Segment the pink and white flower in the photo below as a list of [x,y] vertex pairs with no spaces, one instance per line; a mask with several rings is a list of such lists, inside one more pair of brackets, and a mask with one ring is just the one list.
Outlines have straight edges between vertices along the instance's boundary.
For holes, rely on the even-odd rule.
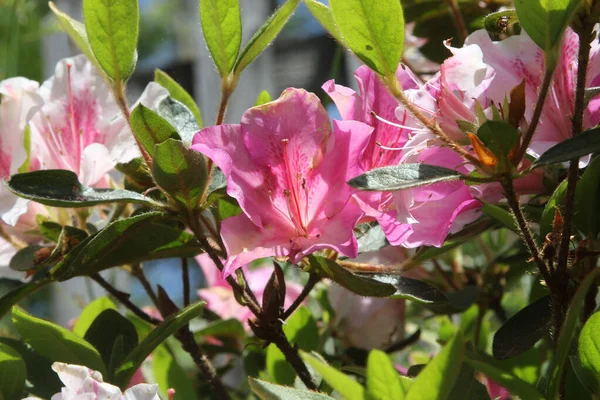
[[357,243],[352,231],[363,212],[351,199],[352,190],[345,182],[360,171],[358,161],[360,152],[365,146],[372,128],[358,121],[333,121],[333,130],[325,110],[316,96],[301,89],[286,89],[278,100],[245,111],[240,124],[207,127],[195,135],[192,148],[210,157],[228,178],[227,193],[237,200],[244,213],[223,221],[221,233],[229,254],[224,273],[228,274],[255,259],[270,256],[288,256],[293,263],[317,250],[328,248],[353,258],[357,252]]

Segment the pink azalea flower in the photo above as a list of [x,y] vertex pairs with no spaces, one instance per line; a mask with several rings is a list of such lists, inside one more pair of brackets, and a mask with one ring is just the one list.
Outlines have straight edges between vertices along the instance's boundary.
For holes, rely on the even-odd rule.
[[[37,157],[38,169],[65,169],[73,171],[78,174],[81,182],[87,185],[97,185],[118,162],[126,162],[140,155],[135,141],[110,90],[93,65],[84,55],[61,60],[56,66],[55,75],[42,84],[39,92],[44,101],[44,105],[41,110],[31,121],[33,152]],[[139,100],[151,108],[168,95],[167,90],[152,82]]]
[[104,382],[101,374],[84,366],[74,365],[56,362],[51,367],[58,375],[64,386],[60,392],[52,396],[51,400],[74,400],[78,399],[99,400],[160,400],[157,392],[159,387],[155,384],[140,384],[133,386],[122,393],[118,387]]
[[360,152],[366,145],[371,128],[367,125],[356,121],[333,121],[333,131],[326,112],[315,95],[300,89],[287,89],[276,101],[245,111],[240,124],[207,127],[195,135],[192,148],[205,154],[228,176],[228,194],[236,199],[245,213],[222,221],[221,233],[229,254],[226,264],[226,274],[257,258],[272,256],[288,256],[293,263],[317,250],[329,248],[351,257],[357,254],[357,243],[352,230],[362,213],[356,203],[350,201],[352,192],[346,181],[359,173],[358,157]]
[[[42,99],[37,93],[39,83],[20,77],[8,79],[0,82],[0,93],[1,97],[0,108],[0,180],[5,179],[16,173],[21,166],[26,160],[26,151],[23,143],[25,130],[30,120],[42,105]],[[12,225],[16,224],[19,216],[27,211],[27,201],[12,194],[4,185],[0,183],[0,218],[5,222]]]
[[[226,280],[207,254],[200,254],[196,259],[202,270],[206,280],[206,288],[198,290],[198,296],[207,302],[207,307],[224,319],[229,319],[234,318],[239,320],[243,323],[246,330],[250,332],[248,321],[253,315],[249,308],[241,305],[236,301],[232,290]],[[265,264],[251,269],[246,265],[242,267],[244,271],[250,288],[259,300],[262,298],[265,287],[273,272],[273,268],[269,264]],[[286,280],[286,294],[284,306],[289,307],[302,291],[302,287],[296,283]]]

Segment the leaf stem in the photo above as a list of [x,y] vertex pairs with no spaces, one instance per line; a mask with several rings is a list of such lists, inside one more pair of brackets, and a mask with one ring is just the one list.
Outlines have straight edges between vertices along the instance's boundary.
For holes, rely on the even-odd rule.
[[302,291],[290,306],[284,313],[282,319],[287,320],[293,313],[304,301],[315,286],[321,279],[319,275],[311,273],[307,282]]

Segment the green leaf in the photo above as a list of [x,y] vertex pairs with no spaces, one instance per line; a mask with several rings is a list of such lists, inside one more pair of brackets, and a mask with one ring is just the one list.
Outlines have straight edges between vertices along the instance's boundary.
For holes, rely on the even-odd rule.
[[422,281],[416,279],[404,277],[396,274],[357,274],[356,276],[364,277],[364,278],[392,285],[396,289],[395,293],[389,296],[390,298],[405,299],[409,299],[416,302],[425,304],[438,303],[444,303],[448,302],[448,297],[434,286]]
[[464,354],[464,346],[462,334],[458,331],[451,340],[425,367],[418,375],[406,395],[406,400],[435,399],[443,400],[448,396],[458,376],[459,368],[457,368],[462,362]]
[[[0,343],[10,347],[18,353],[25,363],[28,383],[27,390],[31,395],[50,399],[55,393],[59,393],[64,385],[60,380],[55,372],[51,368],[52,363],[37,352],[32,348],[21,341],[14,339],[4,337],[0,337]],[[0,387],[2,386],[0,380]]]
[[205,40],[221,78],[227,77],[232,70],[238,55],[240,48],[242,36],[242,25],[239,2],[238,0],[200,0],[200,19]]
[[502,160],[507,158],[509,152],[512,150],[519,139],[519,133],[516,128],[511,125],[507,122],[503,121],[488,120],[480,126],[477,132],[477,136],[484,144],[488,148],[499,158]]
[[505,10],[496,12],[486,15],[484,19],[484,28],[490,33],[495,34],[499,34],[503,33],[508,26],[513,24],[518,23],[518,18],[514,9]]
[[546,52],[548,61],[555,63],[556,59],[556,53],[560,45],[563,34],[569,24],[574,11],[579,7],[580,0],[515,0],[514,5],[521,25],[536,44]]
[[296,374],[292,366],[288,363],[280,349],[274,344],[270,344],[267,348],[265,362],[266,366],[266,370],[271,380],[276,383],[281,385],[292,386],[295,380]]
[[9,182],[5,183],[9,190],[21,197],[32,200],[45,205],[59,207],[89,207],[94,205],[119,202],[143,204],[149,206],[154,206],[155,202],[139,193],[120,189],[99,189],[83,186],[78,180],[77,176],[74,172],[66,170],[41,170],[27,173],[13,175]]
[[390,399],[395,399],[400,400],[404,399],[405,394],[400,382],[398,375],[399,375],[390,359],[388,355],[382,351],[374,349],[369,354],[367,362],[367,390],[369,398],[385,400]]
[[459,373],[451,392],[448,395],[447,400],[490,400],[490,396],[487,391],[486,387],[480,382],[476,378],[474,369],[464,363],[460,367]]
[[600,391],[600,312],[595,312],[588,320],[585,324],[581,332],[579,339],[578,352],[581,364],[586,373],[589,377],[593,377],[595,382],[594,387],[595,388],[594,392],[597,393]]
[[564,202],[566,194],[567,184],[566,178],[556,189],[548,201],[544,209],[540,223],[540,239],[545,239],[546,235],[552,231],[552,227],[557,207],[560,208]]
[[198,398],[195,391],[192,381],[188,375],[179,364],[176,359],[167,349],[165,345],[160,345],[152,354],[152,368],[154,377],[164,397],[168,399],[167,392],[168,389],[173,388],[180,399],[192,400]]
[[10,311],[12,307],[24,298],[51,283],[53,281],[50,279],[39,279],[26,283],[22,284],[15,288],[10,291],[0,298],[0,318],[2,317]]
[[0,343],[0,398],[8,400],[17,399],[21,399],[25,385],[26,377],[26,365],[19,353],[7,345]]
[[486,202],[481,201],[483,204],[482,209],[483,213],[487,215],[495,220],[499,222],[505,227],[509,229],[514,232],[519,232],[517,225],[512,214],[503,208]]
[[600,201],[600,157],[595,157],[586,168],[582,176],[578,182],[576,188],[575,200],[576,210],[574,217],[574,222],[579,230],[589,237],[594,238],[600,230],[600,213],[598,209],[598,205]]
[[551,302],[549,296],[545,296],[523,308],[502,325],[498,331],[494,335],[492,352],[496,359],[502,360],[514,357],[530,349],[540,340],[547,335],[552,316]]
[[193,138],[200,129],[200,126],[193,112],[186,105],[179,101],[170,97],[166,97],[159,104],[156,111],[171,124],[176,130],[179,136],[186,146],[191,146]]
[[543,400],[544,398],[537,390],[534,386],[522,380],[511,374],[483,361],[466,356],[464,362],[474,369],[484,374],[508,390],[513,396],[518,396],[522,399]]
[[139,24],[139,10],[137,0],[83,0],[83,13],[86,30],[90,46],[98,62],[107,75],[116,81],[126,81],[133,72],[135,66]]
[[86,55],[91,62],[97,67],[98,71],[103,71],[95,57],[89,43],[85,27],[81,22],[73,19],[65,13],[59,10],[51,0],[48,4],[51,10],[57,18],[63,31],[67,33],[73,42],[82,53]]
[[336,391],[346,400],[363,400],[365,397],[365,388],[353,379],[320,360],[314,356],[305,352],[301,352],[301,356],[307,364],[311,367]]
[[313,270],[322,277],[330,279],[334,281],[349,290],[355,293],[363,296],[378,297],[387,297],[396,293],[396,288],[389,284],[379,282],[375,280],[365,278],[352,273],[342,267],[334,261],[327,258],[311,255],[309,258],[310,265]]
[[396,0],[380,0],[376,1],[364,0],[330,0],[331,11],[337,27],[348,46],[356,55],[363,62],[372,69],[383,76],[394,76],[401,58],[404,44],[404,18],[400,2]]
[[461,179],[462,175],[457,171],[442,167],[424,164],[403,164],[399,165],[383,167],[374,169],[352,179],[347,183],[353,187],[361,190],[374,191],[394,191],[411,188],[434,183]]
[[38,353],[52,361],[58,361],[70,364],[84,365],[105,375],[106,369],[99,352],[91,345],[82,338],[70,331],[58,325],[33,316],[16,307],[13,307],[12,316],[13,322],[19,333],[25,342],[35,349]]
[[78,317],[76,322],[73,328],[73,332],[79,336],[83,337],[96,318],[105,310],[111,309],[116,311],[117,307],[111,299],[105,296],[96,299],[86,306]]
[[188,92],[166,73],[156,68],[154,77],[154,81],[166,89],[169,93],[170,97],[186,106],[193,114],[199,127],[203,128],[203,121],[200,110],[193,98]]
[[196,151],[185,147],[183,142],[172,139],[168,139],[163,142],[155,146],[152,170],[157,185],[166,192],[168,196],[177,200],[186,206],[188,210],[193,210],[199,205],[198,203],[201,197],[205,192],[207,181],[206,159],[202,154]]
[[556,349],[549,368],[549,385],[547,393],[549,399],[554,399],[559,398],[559,381],[563,371],[568,362],[568,355],[576,335],[578,333],[577,326],[586,295],[600,272],[600,269],[595,269],[586,276],[586,277],[581,283],[575,294],[567,311],[560,333],[557,344]]
[[242,324],[238,319],[232,318],[233,319],[221,320],[215,321],[210,323],[202,328],[194,332],[194,336],[197,338],[204,337],[223,337],[244,338],[246,335],[245,330]]
[[253,393],[257,395],[262,400],[278,400],[282,399],[291,400],[322,400],[331,399],[333,398],[324,394],[318,393],[312,391],[295,389],[290,387],[276,385],[265,381],[259,380],[249,376],[248,381],[250,387]]
[[190,305],[179,312],[168,317],[159,325],[130,353],[127,356],[115,373],[115,384],[124,389],[129,383],[136,370],[151,353],[157,347],[165,340],[179,329],[185,325],[191,320],[201,315],[204,308],[205,302],[201,301]]
[[234,66],[233,71],[235,75],[239,75],[254,59],[260,55],[263,51],[276,37],[292,15],[299,4],[300,0],[287,0],[281,7],[274,12],[252,37],[242,50]]
[[304,306],[300,306],[287,320],[283,327],[283,330],[289,342],[304,351],[316,351],[318,347],[320,339],[317,324],[308,308]]
[[75,276],[90,275],[110,267],[156,259],[175,257],[190,257],[201,253],[201,248],[199,244],[190,233],[170,225],[171,220],[160,212],[150,212],[115,221],[77,246],[51,271],[51,275],[58,280],[66,280]]
[[600,127],[587,130],[573,137],[571,137],[555,145],[542,154],[534,163],[533,168],[536,168],[541,166],[565,162],[582,157],[595,152],[600,151]]
[[259,94],[259,95],[256,100],[254,106],[259,106],[268,103],[272,101],[272,98],[268,91],[264,90]]
[[338,30],[334,20],[333,16],[329,7],[320,2],[316,0],[304,0],[305,4],[315,19],[324,27],[326,31],[340,43],[343,47],[348,48],[348,46]]
[[[137,332],[133,324],[114,309],[108,308],[101,312],[94,320],[85,333],[84,339],[98,350],[106,366],[108,366],[109,374],[107,378],[110,382],[112,376],[113,369],[122,362],[126,354],[129,354],[138,344],[138,337]],[[120,351],[116,354],[112,354],[118,342]]]
[[30,270],[36,266],[37,254],[39,254],[40,250],[48,247],[39,245],[31,245],[20,249],[14,254],[10,260],[9,264],[9,268],[16,271],[26,271]]
[[173,126],[158,114],[140,103],[131,113],[130,121],[133,132],[148,154],[153,155],[155,145],[161,143],[170,138],[178,139],[179,135]]

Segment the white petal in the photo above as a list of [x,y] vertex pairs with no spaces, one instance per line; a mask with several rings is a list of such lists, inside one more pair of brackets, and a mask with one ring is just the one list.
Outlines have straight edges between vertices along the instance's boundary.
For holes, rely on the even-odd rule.
[[85,148],[81,157],[80,179],[81,183],[88,186],[92,186],[99,182],[115,165],[116,161],[111,156],[108,150],[104,145],[97,143],[93,143]]
[[158,385],[154,384],[139,384],[132,387],[125,391],[124,396],[124,400],[160,400],[160,399],[157,393],[158,389]]

